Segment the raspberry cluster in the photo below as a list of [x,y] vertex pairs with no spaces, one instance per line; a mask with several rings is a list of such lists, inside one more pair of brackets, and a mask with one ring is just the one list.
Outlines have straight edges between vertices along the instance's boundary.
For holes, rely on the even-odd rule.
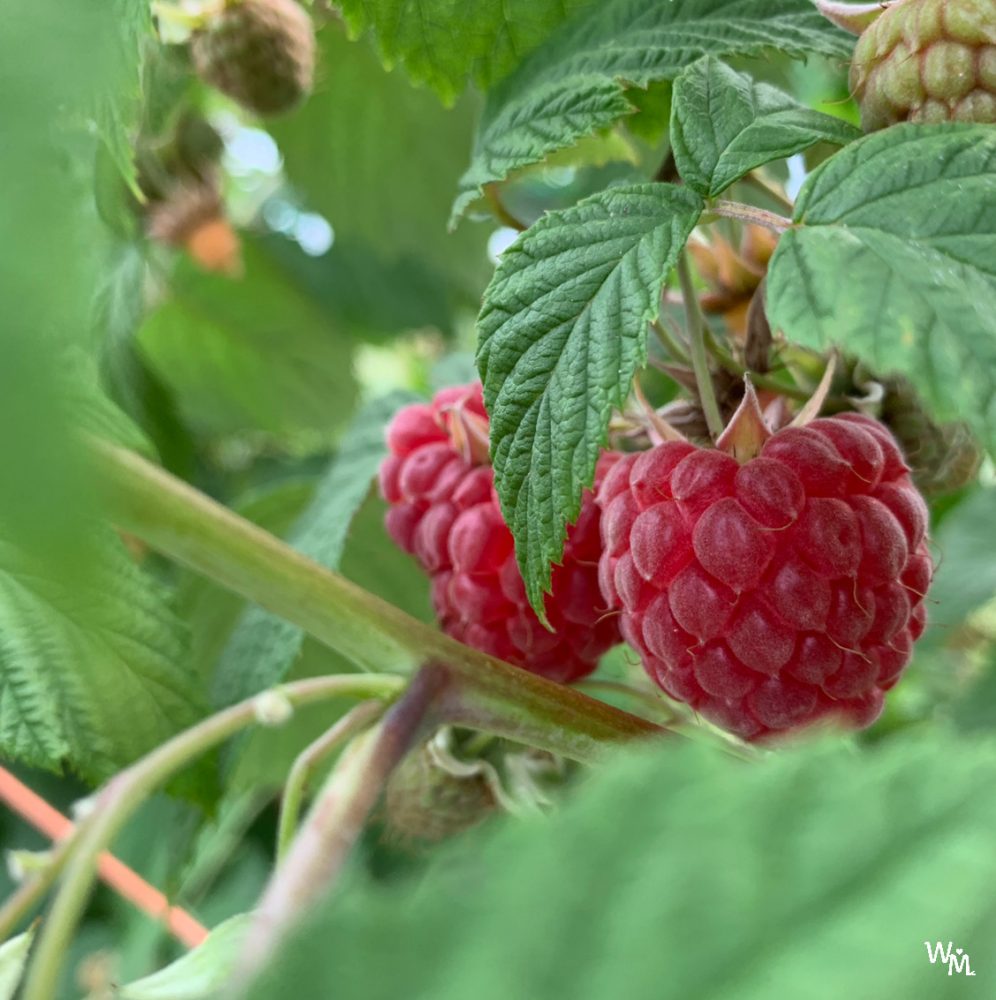
[[893,438],[884,426],[860,414],[847,414],[780,431],[766,441],[758,456],[741,465],[726,452],[669,442],[645,452],[619,457],[603,479],[597,497],[603,511],[600,580],[606,600],[621,611],[621,634],[640,654],[647,672],[669,696],[690,705],[710,721],[748,740],[763,739],[831,715],[853,726],[868,726],[881,712],[883,696],[897,681],[925,624],[924,598],[933,570],[926,543],[927,511]]
[[381,491],[391,506],[385,522],[390,536],[404,550],[414,555],[432,580],[432,600],[442,629],[461,642],[553,680],[571,683],[594,670],[602,653],[620,640],[615,616],[608,615],[598,586],[598,562],[600,553],[599,508],[590,494],[586,494],[577,523],[570,529],[561,565],[554,568],[546,610],[553,633],[543,626],[529,605],[514,553],[512,536],[504,521],[493,485],[493,470],[486,462],[487,419],[479,383],[440,391],[430,404],[413,405],[400,410],[386,431],[389,453],[380,471]]

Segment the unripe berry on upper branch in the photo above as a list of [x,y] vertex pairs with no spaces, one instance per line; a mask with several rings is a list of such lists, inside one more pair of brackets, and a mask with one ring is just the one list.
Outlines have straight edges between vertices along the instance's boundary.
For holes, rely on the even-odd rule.
[[817,5],[826,16],[848,30],[860,31],[851,67],[850,84],[860,105],[863,129],[870,132],[903,121],[923,122],[958,121],[996,124],[996,6],[992,0],[898,0],[890,4],[851,6],[830,0],[818,0]]
[[190,48],[195,67],[202,78],[248,110],[263,116],[280,114],[290,110],[309,94],[313,85],[315,57],[315,38],[310,16],[293,0],[226,0],[221,11],[209,20],[205,27],[191,35]]

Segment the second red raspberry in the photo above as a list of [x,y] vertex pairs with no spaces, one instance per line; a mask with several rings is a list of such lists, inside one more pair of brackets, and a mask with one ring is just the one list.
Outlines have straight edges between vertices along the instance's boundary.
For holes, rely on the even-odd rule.
[[598,562],[600,551],[599,510],[591,494],[586,494],[577,523],[570,529],[561,565],[553,568],[551,597],[547,599],[546,610],[553,632],[544,628],[529,605],[515,557],[513,538],[503,519],[493,484],[493,470],[486,460],[487,419],[479,384],[443,390],[430,403],[406,407],[397,414],[386,433],[390,453],[381,467],[381,491],[391,506],[386,519],[387,530],[399,547],[415,556],[431,578],[434,609],[443,629],[453,637],[487,653],[554,680],[571,683],[594,670],[602,653],[619,641],[617,616],[609,615],[598,586]]
[[620,609],[622,636],[640,653],[647,671],[669,696],[688,704],[718,725],[746,739],[763,739],[831,715],[858,727],[870,724],[881,711],[884,693],[896,683],[924,626],[924,598],[933,569],[926,545],[927,511],[895,441],[883,425],[854,413],[776,432],[756,457],[742,464],[723,451],[674,442],[619,459],[599,489],[604,547],[599,576],[607,601]]

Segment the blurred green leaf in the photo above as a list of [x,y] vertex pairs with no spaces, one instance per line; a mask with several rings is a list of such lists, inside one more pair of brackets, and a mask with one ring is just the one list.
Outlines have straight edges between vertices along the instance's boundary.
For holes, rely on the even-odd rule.
[[490,92],[469,167],[461,179],[452,217],[455,221],[489,183],[502,180],[513,170],[541,160],[551,152],[571,145],[580,137],[611,124],[634,110],[623,93],[626,85],[645,87],[656,81],[671,79],[702,55],[757,55],[772,48],[797,58],[818,53],[847,59],[854,42],[821,16],[808,0],[671,0],[606,0],[568,22]]
[[377,341],[416,329],[433,327],[447,334],[452,333],[454,318],[449,293],[441,275],[434,273],[417,257],[384,260],[363,241],[337,237],[331,249],[321,256],[309,256],[293,242],[281,236],[260,239],[260,245],[299,288],[325,310],[335,324],[356,338]]
[[515,67],[550,31],[577,11],[591,4],[592,0],[478,0],[456,6],[449,0],[346,0],[341,5],[351,31],[357,33],[370,28],[376,35],[379,49],[388,67],[400,60],[414,82],[427,84],[450,104],[463,89],[468,79],[485,90]]
[[145,314],[146,262],[144,245],[138,242],[114,241],[110,246],[104,272],[92,305],[92,323],[95,341],[99,346],[99,364],[101,380],[111,398],[142,430],[154,446],[163,465],[176,475],[190,476],[193,455],[193,442],[176,409],[175,398],[160,378],[153,373],[137,349],[135,338]]
[[715,197],[752,170],[773,160],[783,158],[823,141],[843,145],[861,136],[860,130],[836,118],[808,109],[787,94],[767,84],[755,82],[749,75],[737,72],[710,55],[689,67],[674,80],[671,141],[678,170],[685,182],[705,197]]
[[[965,981],[928,961],[923,941],[943,938],[968,952],[979,985],[996,973],[990,942],[996,929],[996,901],[983,888],[995,879],[996,746],[919,734],[857,754],[839,744],[799,748],[747,765],[696,745],[673,744],[617,759],[577,791],[575,800],[551,819],[507,825],[442,857],[421,884],[357,885],[327,901],[292,938],[249,995],[262,1000],[287,989],[345,1000],[541,997],[545,1000],[670,1000],[771,1000],[772,996],[833,1000],[846,996],[934,1000],[965,995]],[[389,946],[390,961],[371,961]]]
[[102,229],[93,198],[97,121],[112,118],[124,127],[130,116],[138,78],[138,38],[149,19],[148,4],[141,0],[67,6],[54,0],[5,5],[0,36],[0,116],[4,133],[0,180],[0,298],[4,303],[4,320],[0,332],[0,447],[7,472],[0,490],[0,519],[7,534],[55,566],[85,569],[79,540],[93,508],[87,487],[86,459],[68,433],[76,420],[64,395],[56,360],[66,345],[89,346],[88,310],[97,273]]
[[122,1000],[206,1000],[217,995],[230,980],[235,971],[240,949],[249,925],[250,916],[244,914],[230,918],[214,928],[203,943],[158,972],[122,986],[118,993]]
[[827,161],[809,176],[795,205],[795,226],[782,235],[768,271],[767,302],[770,323],[801,344],[817,347],[842,346],[882,373],[898,372],[907,375],[941,419],[964,418],[990,446],[996,441],[996,131],[987,126],[946,123],[931,125],[905,124],[863,137]]
[[947,515],[934,539],[934,546],[938,554],[937,566],[928,597],[933,605],[930,616],[931,624],[947,631],[961,623],[970,612],[996,597],[996,561],[993,557],[992,549],[996,519],[996,487],[989,486],[976,491]]
[[151,5],[142,0],[112,0],[108,5],[115,13],[115,30],[110,32],[110,44],[116,44],[117,63],[122,68],[106,94],[98,101],[95,111],[95,119],[102,139],[125,184],[135,193],[139,192],[132,142],[134,129],[141,113],[141,59],[146,49],[143,42],[152,38]]
[[[341,449],[318,487],[314,498],[299,519],[289,537],[290,544],[323,566],[336,570],[342,557],[352,518],[369,492],[373,478],[386,451],[384,427],[399,407],[412,400],[407,394],[394,393],[371,403],[359,413],[346,435]],[[215,701],[220,704],[231,704],[281,681],[301,650],[304,634],[300,628],[254,605],[246,608],[219,661],[214,682]]]
[[963,731],[996,729],[996,645],[991,645],[987,652],[984,664],[979,676],[963,696],[952,704],[953,721]]
[[22,977],[24,969],[34,936],[34,927],[25,932],[9,939],[0,946],[0,1000],[13,1000]]
[[254,242],[245,243],[245,276],[234,278],[201,272],[187,259],[179,260],[168,299],[147,318],[138,335],[140,349],[154,372],[171,388],[186,419],[204,433],[227,433],[257,429],[283,438],[303,430],[330,436],[350,414],[357,392],[351,368],[352,343],[342,330],[335,327],[314,300],[295,285]]
[[504,252],[485,297],[478,324],[480,342],[478,360],[488,412],[496,483],[505,518],[515,537],[517,557],[531,602],[541,615],[552,562],[560,559],[567,526],[577,518],[583,488],[591,486],[599,450],[605,445],[610,412],[625,401],[635,371],[646,361],[647,326],[658,314],[661,290],[703,208],[702,198],[688,188],[660,183],[617,187],[591,197],[572,208],[545,215]]
[[91,781],[100,780],[194,722],[201,714],[200,692],[188,662],[183,629],[169,605],[169,594],[136,564],[120,540],[109,529],[92,527],[87,537],[88,569],[84,587],[70,575],[53,574],[50,567],[5,539],[0,544],[0,754],[53,770],[67,764]]
[[447,295],[465,304],[475,303],[491,269],[484,246],[488,233],[482,226],[469,226],[456,236],[446,233],[446,222],[461,163],[470,147],[476,103],[470,95],[448,112],[429,93],[413,89],[400,73],[385,73],[370,46],[349,42],[335,24],[326,25],[321,34],[321,59],[318,90],[300,110],[270,126],[283,154],[286,174],[310,208],[323,214],[347,246],[367,248],[388,266],[393,262],[408,262],[422,284],[430,274]]

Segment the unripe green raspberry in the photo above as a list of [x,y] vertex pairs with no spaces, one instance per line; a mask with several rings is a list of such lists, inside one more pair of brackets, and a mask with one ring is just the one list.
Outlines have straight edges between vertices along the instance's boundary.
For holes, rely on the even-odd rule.
[[863,129],[870,132],[901,121],[934,122],[951,120],[981,123],[996,123],[996,5],[993,0],[896,0],[863,31],[857,43],[851,67],[850,84],[860,104]]
[[312,90],[315,56],[315,39],[310,16],[293,0],[226,0],[221,10],[203,29],[192,34],[190,45],[194,64],[201,77],[245,108],[260,115],[274,115],[289,111]]
[[417,851],[462,832],[478,824],[495,811],[498,803],[486,769],[469,769],[467,774],[456,774],[441,766],[428,744],[412,751],[392,775],[385,790],[384,808],[386,836],[395,843]]

